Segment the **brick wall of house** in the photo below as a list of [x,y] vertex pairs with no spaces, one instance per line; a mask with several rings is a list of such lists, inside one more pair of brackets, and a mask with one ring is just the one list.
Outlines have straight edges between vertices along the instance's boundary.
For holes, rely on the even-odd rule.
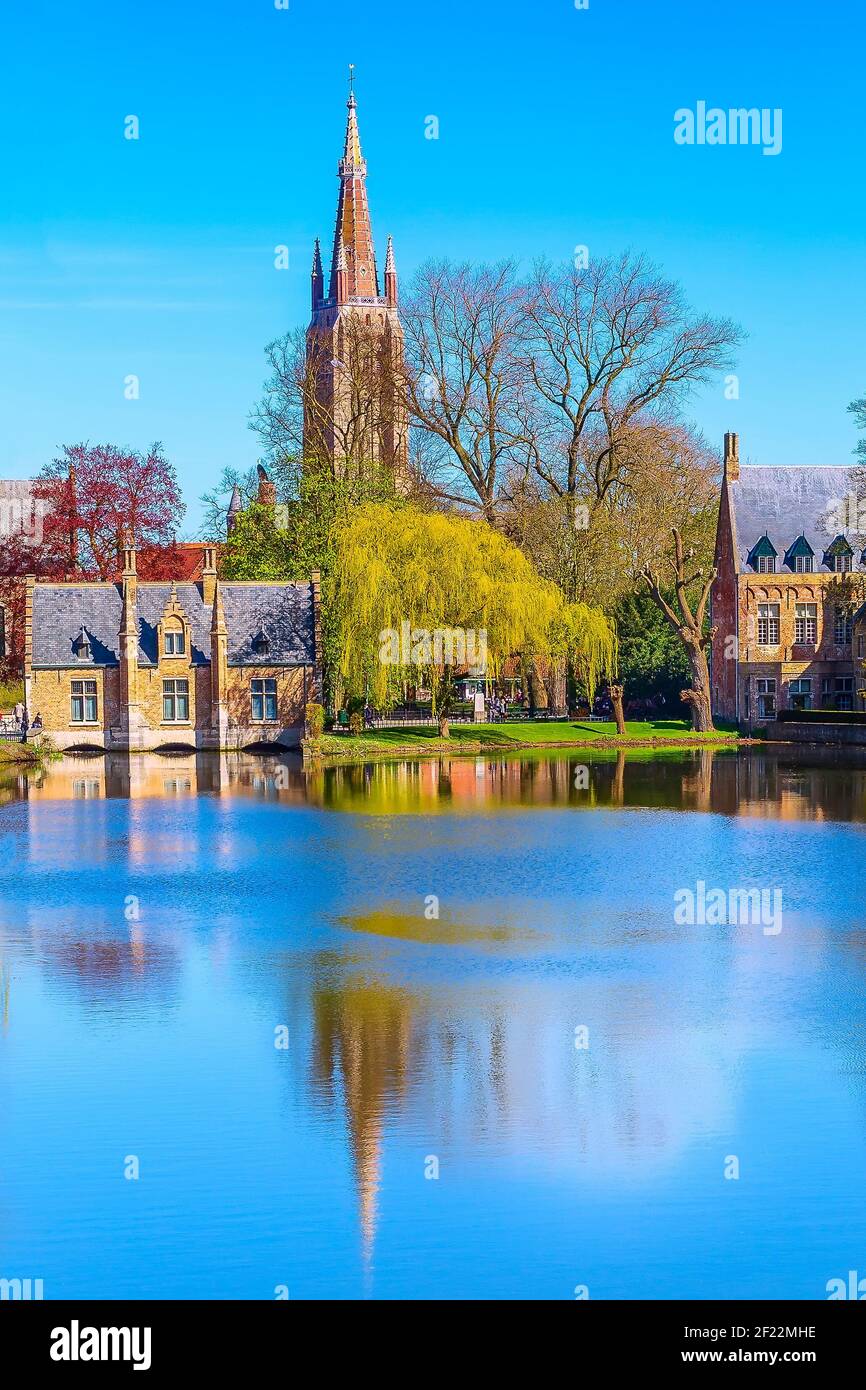
[[[226,700],[230,722],[236,726],[251,726],[251,683],[253,679],[275,679],[277,684],[277,697],[278,725],[286,729],[304,720],[306,698],[312,698],[311,689],[312,685],[311,674],[302,668],[291,668],[276,672],[273,668],[229,667]],[[275,727],[265,725],[262,730]]]
[[[45,729],[71,736],[80,734],[85,743],[95,735],[95,741],[100,742],[105,730],[119,723],[119,672],[117,668],[83,667],[53,670],[36,669],[31,674],[30,718],[41,717]],[[73,681],[95,681],[98,701],[98,718],[95,724],[72,722],[72,689]]]
[[[758,716],[755,695],[755,680],[762,678],[776,679],[776,701],[778,709],[790,708],[789,682],[805,677],[812,681],[812,707],[822,707],[822,682],[853,675],[855,666],[851,643],[835,643],[836,604],[833,592],[839,576],[832,574],[749,574],[739,576],[739,669],[741,718],[756,720]],[[774,646],[758,645],[758,605],[765,603],[777,604],[779,608],[779,643]],[[796,603],[815,603],[817,611],[817,641],[813,644],[797,644],[796,639]]]

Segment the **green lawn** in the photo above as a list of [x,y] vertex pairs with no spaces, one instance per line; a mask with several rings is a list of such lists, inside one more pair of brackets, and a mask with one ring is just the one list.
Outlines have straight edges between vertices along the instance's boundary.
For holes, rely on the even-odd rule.
[[358,735],[323,735],[317,750],[323,754],[360,755],[376,753],[459,751],[474,752],[487,749],[556,746],[619,746],[626,744],[730,742],[736,739],[736,733],[720,731],[710,734],[695,734],[687,723],[681,720],[627,721],[625,739],[617,736],[614,722],[574,721],[526,721],[496,724],[451,724],[451,739],[441,740],[435,725],[410,728],[399,727],[366,731]]
[[[524,721],[512,723],[469,725],[451,725],[452,739],[468,738],[505,744],[512,742],[536,745],[563,743],[607,742],[618,737],[614,721]],[[686,720],[626,721],[626,737],[629,741],[662,740],[677,740],[704,741],[708,739],[733,738],[733,734],[717,732],[712,735],[695,734]]]

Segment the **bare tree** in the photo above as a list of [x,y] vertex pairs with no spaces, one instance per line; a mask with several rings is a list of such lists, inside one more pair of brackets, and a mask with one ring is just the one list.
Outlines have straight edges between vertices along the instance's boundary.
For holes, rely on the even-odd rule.
[[691,313],[677,284],[664,279],[645,257],[626,254],[579,268],[554,269],[543,263],[536,267],[527,301],[527,331],[522,363],[536,391],[541,415],[535,430],[534,470],[554,495],[590,498],[592,506],[605,500],[612,490],[628,486],[629,474],[641,465],[640,451],[633,450],[634,426],[652,421],[666,426],[675,422],[687,393],[728,365],[741,333],[731,321]]
[[406,394],[411,418],[422,434],[419,443],[424,471],[443,499],[475,508],[491,523],[497,523],[505,478],[516,463],[524,469],[533,453],[530,431],[531,413],[526,377],[518,358],[518,341],[525,319],[525,290],[517,281],[514,263],[475,267],[440,261],[422,266],[401,308],[406,344]]
[[263,397],[251,414],[250,425],[261,440],[272,465],[294,461],[296,468],[314,465],[328,469],[336,476],[360,475],[371,462],[397,467],[404,451],[407,427],[401,346],[379,319],[369,323],[359,316],[347,315],[332,332],[295,331],[268,344],[265,350],[271,373],[265,384]]

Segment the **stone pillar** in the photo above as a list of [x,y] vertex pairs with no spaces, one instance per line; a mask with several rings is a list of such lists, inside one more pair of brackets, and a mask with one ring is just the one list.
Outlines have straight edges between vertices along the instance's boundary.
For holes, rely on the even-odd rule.
[[145,728],[139,705],[138,674],[139,668],[138,652],[140,635],[137,608],[137,577],[136,554],[134,547],[128,544],[123,550],[122,596],[123,602],[121,623],[119,635],[120,689],[120,744],[131,749],[142,749],[145,745]]
[[216,745],[221,751],[229,747],[229,716],[227,699],[228,677],[227,647],[228,634],[219,580],[215,578],[211,630],[211,725]]

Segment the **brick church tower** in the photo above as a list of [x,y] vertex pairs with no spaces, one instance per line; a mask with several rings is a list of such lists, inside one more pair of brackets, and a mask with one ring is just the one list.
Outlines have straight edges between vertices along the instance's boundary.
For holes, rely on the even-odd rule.
[[316,240],[312,271],[312,317],[307,333],[304,426],[304,456],[310,461],[328,462],[336,474],[360,476],[370,464],[392,468],[400,481],[408,476],[408,421],[401,387],[403,367],[403,334],[398,313],[398,283],[392,243],[388,240],[384,279],[385,294],[381,294],[366,188],[366,166],[361,150],[354,90],[350,90],[344,153],[338,167],[340,183],[328,294],[326,298],[320,246]]

